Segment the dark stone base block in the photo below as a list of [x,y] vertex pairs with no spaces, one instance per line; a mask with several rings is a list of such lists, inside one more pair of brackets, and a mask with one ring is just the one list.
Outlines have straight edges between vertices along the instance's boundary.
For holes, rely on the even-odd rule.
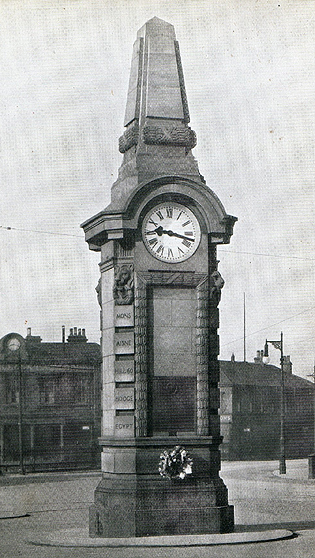
[[121,475],[120,478],[103,478],[95,492],[95,504],[90,507],[90,522],[89,531],[91,537],[124,537],[164,535],[226,533],[234,531],[234,507],[227,504],[227,490],[221,478],[206,481],[189,479],[174,481],[162,479],[135,479],[128,475]]
[[[94,505],[90,507],[90,536],[112,538],[191,534],[227,533],[234,531],[234,507],[228,505],[228,492],[223,480],[219,477],[220,465],[219,438],[190,436],[180,437],[121,439],[101,439],[102,450],[102,478],[95,491]],[[158,468],[161,451],[173,449],[177,445],[184,446],[193,460],[192,474],[182,479],[171,479],[163,477],[158,473]]]

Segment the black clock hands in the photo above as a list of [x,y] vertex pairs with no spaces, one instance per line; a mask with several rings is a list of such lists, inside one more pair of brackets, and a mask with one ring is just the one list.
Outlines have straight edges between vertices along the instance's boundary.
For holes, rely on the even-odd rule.
[[157,233],[158,236],[162,236],[162,234],[166,234],[170,236],[175,236],[175,237],[183,239],[188,240],[191,242],[194,242],[195,240],[194,238],[188,237],[177,233],[172,231],[173,230],[164,230],[162,226],[158,226],[153,232]]

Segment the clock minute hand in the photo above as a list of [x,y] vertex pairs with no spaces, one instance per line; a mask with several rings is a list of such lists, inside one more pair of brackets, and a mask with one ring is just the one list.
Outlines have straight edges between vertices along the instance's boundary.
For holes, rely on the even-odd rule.
[[162,226],[158,226],[154,231],[158,236],[162,236],[162,234],[166,234],[170,236],[174,236],[178,238],[189,240],[190,242],[194,242],[195,240],[195,239],[182,235],[171,230],[164,230]]
[[173,230],[167,230],[169,231],[163,230],[163,233],[168,234],[170,236],[174,236],[178,238],[189,240],[190,242],[194,242],[196,240],[190,237],[185,236],[172,231]]

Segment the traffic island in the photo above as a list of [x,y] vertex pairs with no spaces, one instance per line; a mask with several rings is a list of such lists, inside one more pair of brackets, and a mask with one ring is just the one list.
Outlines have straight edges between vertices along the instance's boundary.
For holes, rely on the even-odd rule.
[[237,532],[222,534],[189,535],[167,536],[134,537],[122,538],[90,538],[87,529],[68,529],[54,532],[36,540],[28,540],[30,544],[41,546],[70,547],[98,547],[117,548],[140,547],[173,547],[192,546],[190,547],[242,544],[255,543],[288,539],[295,537],[294,531],[283,529],[253,532]]

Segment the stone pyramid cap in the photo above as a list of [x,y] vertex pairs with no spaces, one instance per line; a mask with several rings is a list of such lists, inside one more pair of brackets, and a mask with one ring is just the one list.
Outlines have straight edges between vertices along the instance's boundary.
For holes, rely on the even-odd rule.
[[137,34],[137,38],[143,38],[147,34],[151,36],[157,36],[165,35],[169,37],[174,40],[176,39],[175,30],[173,25],[155,16],[151,19],[146,22],[139,30]]

